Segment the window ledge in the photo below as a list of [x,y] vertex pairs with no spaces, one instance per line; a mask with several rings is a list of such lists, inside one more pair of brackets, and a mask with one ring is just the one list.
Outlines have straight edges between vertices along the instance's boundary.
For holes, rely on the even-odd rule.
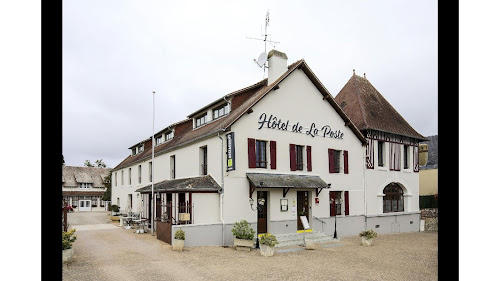
[[386,167],[377,167],[377,170],[384,171],[388,171],[388,168]]

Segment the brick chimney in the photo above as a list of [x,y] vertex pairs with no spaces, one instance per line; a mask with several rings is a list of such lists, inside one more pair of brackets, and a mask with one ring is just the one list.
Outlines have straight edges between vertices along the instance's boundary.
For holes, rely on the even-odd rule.
[[268,54],[268,85],[272,84],[274,82],[282,75],[288,70],[287,62],[287,58],[288,59],[286,54],[273,49]]

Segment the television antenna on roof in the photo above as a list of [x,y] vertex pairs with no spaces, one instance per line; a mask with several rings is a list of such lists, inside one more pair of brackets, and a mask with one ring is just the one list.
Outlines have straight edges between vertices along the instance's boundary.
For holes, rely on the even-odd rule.
[[[269,17],[269,9],[266,14],[264,32],[265,33],[260,35],[264,37],[263,39],[259,38],[245,37],[249,39],[259,40],[264,42],[264,52],[260,54],[258,58],[253,60],[259,67],[264,69],[264,73],[267,67],[266,62],[267,64],[267,45],[268,43],[272,45],[274,49],[275,45],[273,44],[278,44],[281,42],[278,42],[270,40],[271,36],[267,32],[267,28],[269,25],[270,18]],[[262,29],[261,32],[262,34]],[[269,40],[268,38],[269,35]]]

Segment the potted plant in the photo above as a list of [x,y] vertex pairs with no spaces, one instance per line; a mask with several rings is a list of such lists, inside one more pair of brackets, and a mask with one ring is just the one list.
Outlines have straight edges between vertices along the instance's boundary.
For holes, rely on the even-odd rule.
[[364,246],[371,246],[373,243],[373,239],[377,237],[377,233],[374,230],[370,229],[370,230],[363,231],[359,233],[359,235],[361,238],[361,244]]
[[173,250],[176,251],[182,251],[184,246],[185,238],[185,232],[181,229],[180,229],[175,232],[175,234],[173,244]]
[[275,236],[269,233],[264,233],[266,234],[261,235],[259,239],[259,242],[261,255],[266,256],[273,256],[274,254],[274,249],[277,244],[279,244]]
[[63,231],[62,232],[62,247],[63,263],[66,263],[70,261],[74,253],[72,246],[73,242],[78,238],[75,236],[73,236],[76,230],[75,228],[74,228],[67,232]]
[[240,222],[236,222],[233,227],[232,230],[233,235],[235,236],[234,241],[234,246],[235,244],[237,250],[249,250],[254,247],[254,243],[253,240],[255,233],[255,229],[251,228],[249,223],[245,220],[241,220]]

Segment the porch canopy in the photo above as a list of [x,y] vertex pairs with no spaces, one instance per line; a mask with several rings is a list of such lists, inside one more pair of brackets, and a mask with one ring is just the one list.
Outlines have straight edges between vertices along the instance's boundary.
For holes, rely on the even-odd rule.
[[[154,184],[154,192],[171,192],[175,193],[182,192],[217,192],[221,189],[219,185],[210,175],[205,175],[207,176],[203,176],[186,178],[167,180],[162,181]],[[137,189],[136,192],[145,193],[151,193],[151,185],[150,185]]]
[[318,176],[301,175],[283,174],[255,173],[245,173],[250,183],[249,195],[251,198],[253,193],[256,188],[283,188],[283,197],[285,197],[290,188],[312,189],[316,190],[316,198],[322,190],[322,189],[326,188],[330,188],[330,185],[325,182]]

